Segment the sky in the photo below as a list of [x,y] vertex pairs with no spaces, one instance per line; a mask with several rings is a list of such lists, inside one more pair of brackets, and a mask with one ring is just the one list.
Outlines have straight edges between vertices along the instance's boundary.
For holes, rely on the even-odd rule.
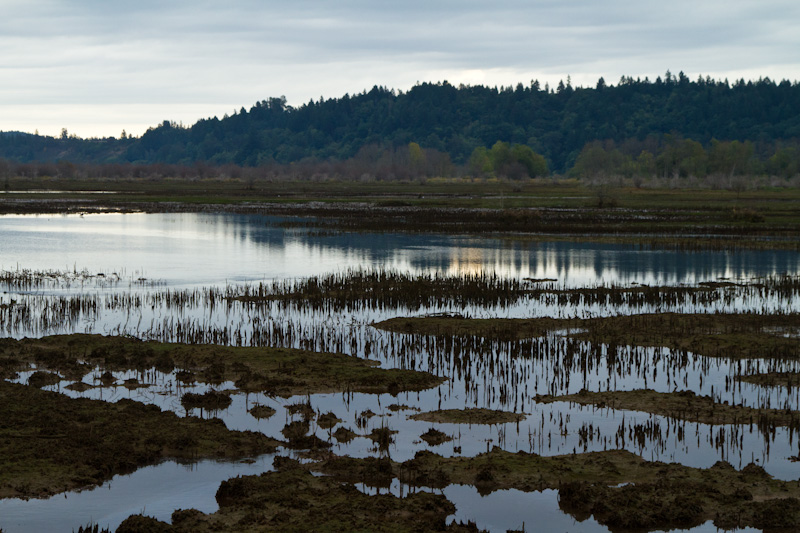
[[682,71],[690,77],[800,80],[800,3],[795,0],[637,0],[441,0],[386,2],[381,0],[295,1],[117,0],[0,0],[0,130],[59,135],[63,128],[81,137],[118,137],[123,130],[136,136],[168,119],[188,126],[203,118],[225,115],[273,96],[286,96],[289,106],[361,92],[376,85],[406,91],[421,82],[502,86],[530,83],[533,78],[553,86],[570,76],[573,85],[594,86],[600,76],[615,85],[621,76],[650,77]]

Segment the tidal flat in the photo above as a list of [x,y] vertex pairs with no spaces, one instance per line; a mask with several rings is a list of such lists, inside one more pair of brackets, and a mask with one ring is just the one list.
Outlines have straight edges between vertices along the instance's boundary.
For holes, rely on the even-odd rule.
[[[72,249],[67,269],[55,262],[59,241],[17,250],[21,265],[2,265],[0,367],[4,398],[15,398],[0,430],[6,491],[0,503],[0,527],[5,531],[47,530],[36,520],[56,512],[73,529],[93,523],[109,530],[148,527],[179,531],[214,529],[392,528],[369,517],[390,513],[394,529],[418,529],[422,522],[453,530],[527,530],[538,520],[522,507],[497,521],[490,504],[514,491],[545,496],[558,491],[540,519],[584,531],[797,528],[797,416],[800,400],[794,377],[800,374],[800,257],[787,250],[696,253],[607,244],[524,243],[472,237],[326,233],[255,215],[104,215],[82,217],[0,217],[0,233],[46,236],[57,227]],[[201,473],[210,457],[228,476],[209,483],[202,497],[176,487],[167,506],[143,503],[135,510],[113,501],[146,501],[146,490],[125,488],[136,476],[169,468],[178,460]],[[119,250],[140,249],[138,265],[88,264],[94,240]],[[36,464],[24,452],[62,441],[70,455],[82,458],[71,472],[55,456],[50,464]],[[54,492],[76,502],[84,498],[106,498],[104,515],[75,504],[66,511],[43,497]],[[475,501],[464,497],[466,487],[479,491]],[[288,485],[302,487],[290,503]],[[127,446],[119,455],[107,453],[121,442]],[[307,509],[320,509],[310,525]],[[180,251],[165,261],[163,249]]]

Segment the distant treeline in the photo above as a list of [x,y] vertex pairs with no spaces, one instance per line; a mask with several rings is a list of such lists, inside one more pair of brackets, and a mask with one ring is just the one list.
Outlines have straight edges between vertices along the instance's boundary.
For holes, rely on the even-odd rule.
[[[800,84],[787,81],[719,81],[701,77],[694,81],[668,73],[654,80],[624,77],[615,85],[609,85],[601,78],[593,88],[573,87],[568,80],[554,88],[534,82],[514,87],[454,86],[447,83],[421,83],[405,93],[378,87],[360,94],[310,102],[298,107],[287,106],[285,98],[270,98],[226,117],[201,120],[189,128],[167,121],[138,137],[79,139],[64,130],[59,138],[17,133],[0,134],[0,156],[10,161],[85,164],[179,165],[183,168],[233,166],[245,168],[278,169],[294,163],[323,172],[392,177],[474,174],[520,177],[554,173],[584,176],[614,173],[660,176],[760,173],[788,176],[797,174],[800,131]],[[735,166],[722,162],[725,149],[737,153]]]
[[583,178],[605,178],[614,177],[631,178],[636,182],[650,177],[671,178],[705,178],[712,176],[727,178],[763,175],[787,179],[800,175],[800,144],[795,141],[757,144],[750,141],[719,141],[715,139],[706,147],[694,140],[665,135],[660,139],[651,136],[643,141],[629,140],[618,145],[612,141],[595,141],[586,145],[579,155],[570,172],[573,176]]
[[[195,179],[223,178],[253,182],[259,180],[409,180],[439,177],[467,177],[519,179],[551,176],[546,160],[527,146],[498,141],[491,148],[477,147],[465,164],[453,164],[449,155],[414,143],[394,149],[370,145],[362,148],[354,157],[344,160],[305,160],[289,164],[272,162],[253,167],[231,164],[215,165],[200,161],[193,164],[139,163],[76,163],[66,160],[22,163],[0,158],[0,175],[8,189],[12,177],[51,177],[63,179],[140,179],[157,180],[166,178]],[[589,142],[580,153],[574,166],[567,172],[567,176],[602,183],[614,182],[638,186],[648,183],[657,186],[693,186],[739,189],[767,185],[800,187],[800,144],[783,142],[772,145],[762,143],[759,152],[752,141],[712,141],[707,149],[694,140],[665,136],[661,139],[651,136],[643,141],[631,140],[618,144],[611,140]]]

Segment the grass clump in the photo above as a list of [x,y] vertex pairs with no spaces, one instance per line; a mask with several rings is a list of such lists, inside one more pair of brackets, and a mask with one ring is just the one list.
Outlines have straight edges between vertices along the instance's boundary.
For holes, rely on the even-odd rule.
[[229,394],[219,391],[211,390],[201,394],[193,393],[185,393],[181,398],[181,404],[186,410],[190,409],[199,408],[208,411],[217,411],[229,407],[232,402]]
[[333,433],[333,437],[339,442],[343,443],[347,443],[351,441],[358,436],[355,432],[348,428],[340,427]]
[[435,446],[445,443],[443,442],[453,441],[452,437],[443,432],[438,430],[434,428],[430,428],[427,432],[423,433],[420,438],[424,441],[430,446]]
[[409,417],[412,419],[422,421],[438,423],[471,424],[484,424],[488,425],[501,424],[521,421],[525,418],[524,414],[480,408],[473,408],[469,409],[454,409],[440,410],[416,414]]
[[248,411],[251,415],[258,419],[267,419],[273,416],[276,412],[276,410],[268,406],[262,405],[255,405]]
[[58,374],[42,371],[35,371],[28,379],[28,385],[38,388],[42,388],[48,386],[57,385],[63,379]]
[[319,415],[317,422],[318,426],[323,429],[331,429],[343,420],[337,417],[333,412],[329,412],[324,414]]

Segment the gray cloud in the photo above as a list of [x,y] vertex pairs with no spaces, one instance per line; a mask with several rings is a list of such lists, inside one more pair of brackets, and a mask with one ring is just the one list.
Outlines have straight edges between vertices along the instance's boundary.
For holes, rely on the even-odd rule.
[[[554,84],[569,73],[576,83],[593,84],[600,75],[613,84],[622,75],[655,77],[667,70],[721,77],[760,76],[795,79],[800,78],[800,37],[792,22],[800,19],[800,4],[791,1],[633,1],[454,1],[393,3],[359,0],[333,3],[307,0],[292,2],[234,0],[227,3],[178,0],[166,3],[147,0],[134,3],[0,0],[0,80],[0,129],[57,128],[47,120],[56,114],[63,126],[93,123],[93,131],[76,131],[82,135],[117,134],[124,126],[140,134],[144,124],[177,117],[189,122],[283,93],[293,103],[357,92],[377,84],[406,90],[417,81],[440,81],[445,75],[452,83],[510,84],[535,78]],[[70,118],[69,108],[96,115]],[[123,109],[137,109],[127,123]],[[48,107],[49,116],[36,111],[36,107]],[[165,109],[173,109],[174,116],[163,116]]]

